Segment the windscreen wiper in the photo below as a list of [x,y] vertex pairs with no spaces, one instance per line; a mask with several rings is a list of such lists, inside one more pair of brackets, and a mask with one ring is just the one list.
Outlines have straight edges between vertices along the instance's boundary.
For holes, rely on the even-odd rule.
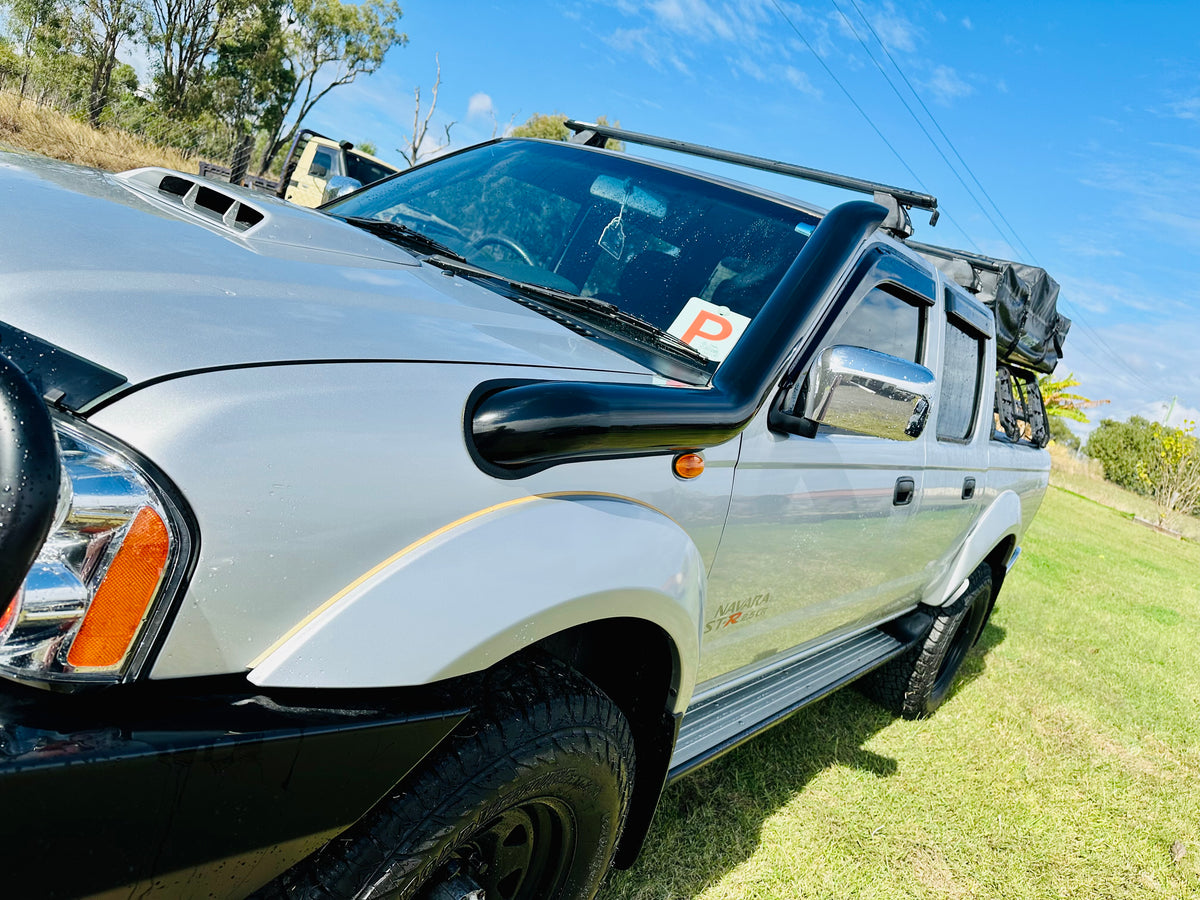
[[626,330],[632,331],[656,344],[707,368],[712,362],[709,358],[675,336],[609,302],[577,294],[532,282],[515,280],[464,262],[457,256],[449,258],[433,255],[425,261],[441,268],[476,277],[500,282],[528,297],[543,301],[548,305],[558,309],[612,322]]
[[414,249],[421,250],[466,263],[465,258],[447,246],[425,234],[400,223],[364,217],[355,216],[339,217],[344,221],[384,239]]

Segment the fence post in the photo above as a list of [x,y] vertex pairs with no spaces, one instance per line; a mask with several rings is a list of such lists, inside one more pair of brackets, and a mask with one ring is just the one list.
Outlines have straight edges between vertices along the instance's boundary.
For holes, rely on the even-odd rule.
[[253,143],[252,135],[247,134],[242,136],[235,148],[231,164],[231,172],[229,180],[231,184],[242,184],[246,176]]

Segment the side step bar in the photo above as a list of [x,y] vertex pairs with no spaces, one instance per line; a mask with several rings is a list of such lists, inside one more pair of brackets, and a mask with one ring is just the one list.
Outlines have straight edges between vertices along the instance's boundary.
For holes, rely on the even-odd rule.
[[904,652],[911,645],[877,628],[858,635],[701,701],[689,708],[682,721],[668,777],[670,781],[732,749],[752,736],[778,722],[800,708],[820,698]]

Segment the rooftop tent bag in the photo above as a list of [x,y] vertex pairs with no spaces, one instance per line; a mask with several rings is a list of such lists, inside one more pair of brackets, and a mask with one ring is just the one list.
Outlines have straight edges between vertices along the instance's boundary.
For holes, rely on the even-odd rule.
[[1000,362],[1043,373],[1052,373],[1060,357],[1072,321],[1057,312],[1058,283],[1041,268],[910,241],[909,246],[921,253],[955,282],[977,295],[994,313],[997,332],[997,355]]

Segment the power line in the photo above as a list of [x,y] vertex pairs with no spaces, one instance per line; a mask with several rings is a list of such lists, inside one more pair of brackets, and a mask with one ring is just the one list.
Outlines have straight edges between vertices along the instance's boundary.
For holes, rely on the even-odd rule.
[[[1040,266],[1036,256],[1025,243],[957,149],[888,49],[886,45],[861,8],[856,0],[849,0],[861,19],[942,138],[1008,229],[1015,242],[1033,263]],[[889,86],[950,170],[1003,240],[1009,239],[939,146],[878,61],[836,0],[831,0],[833,5]],[[1073,309],[1074,321],[1099,348],[1121,366],[1131,376],[1153,392],[1156,388],[1105,341],[1078,310]],[[958,224],[951,219],[972,245],[978,247]],[[794,24],[780,11],[782,15],[799,35]],[[848,90],[838,82],[839,86],[849,96]],[[823,67],[832,74],[822,60],[818,57]],[[811,45],[800,35],[811,51]],[[1109,368],[1115,376],[1118,370]]]
[[[782,18],[792,29],[813,55],[818,62],[863,118],[922,189],[929,193],[924,183],[856,100],[850,92],[824,61],[801,31],[786,14],[775,0],[771,0],[772,4]],[[942,213],[980,254],[984,253],[969,235],[949,213],[943,211]]]
[[[857,0],[849,0],[873,35],[883,51],[932,123],[960,163],[1008,228],[1015,241],[1033,262],[1037,262],[1032,252],[1011,224],[978,178],[959,152],[952,141],[942,128],[918,92],[909,80],[869,20],[858,5]],[[1004,237],[1003,233],[997,226],[997,230]]]
[[[854,25],[835,0],[831,0],[836,10],[882,76],[923,133],[971,198],[1003,239],[1007,241],[1007,237],[946,155],[882,66],[875,57],[866,41],[862,38]],[[868,21],[866,26],[871,27]]]

